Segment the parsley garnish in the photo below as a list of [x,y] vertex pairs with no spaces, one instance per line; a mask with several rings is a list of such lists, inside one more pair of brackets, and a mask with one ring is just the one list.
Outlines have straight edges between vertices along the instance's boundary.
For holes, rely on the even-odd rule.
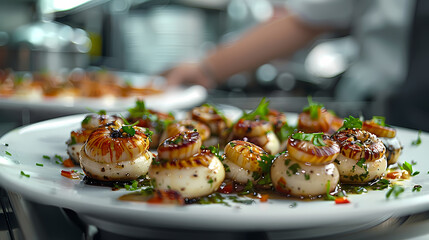
[[36,163],[36,167],[37,166],[43,167],[44,165],[40,163]]
[[305,133],[299,132],[292,135],[292,138],[299,140],[308,141],[313,143],[313,145],[318,146],[323,146],[327,145],[323,142],[323,133]]
[[130,115],[131,118],[141,118],[145,115],[149,115],[150,114],[146,108],[145,105],[144,101],[140,100],[137,100],[136,103],[135,107],[128,109],[128,111]]
[[211,177],[208,181],[208,185],[209,183],[211,187],[213,186],[213,182],[214,182],[212,178]]
[[393,194],[395,198],[399,198],[398,197],[402,192],[404,192],[404,187],[401,186],[397,184],[393,184],[392,186],[386,194],[386,197],[387,199]]
[[82,120],[82,124],[88,124],[90,121],[92,117],[92,116],[89,115],[87,116]]
[[374,190],[382,190],[388,188],[390,184],[390,181],[386,179],[381,179],[376,182],[371,184],[370,185],[371,189]]
[[[134,136],[136,131],[134,130],[136,129],[132,128],[138,124],[138,121],[134,122],[136,123],[131,124],[124,118],[122,116],[123,122],[124,120],[125,125],[122,125],[121,130],[126,133],[130,136]],[[150,135],[150,139],[151,141],[151,136],[153,135]],[[146,135],[146,132],[145,133]]]
[[252,181],[248,180],[245,187],[244,188],[242,192],[238,193],[240,195],[245,195],[256,192],[254,191],[254,187]]
[[398,163],[399,168],[402,170],[406,170],[410,175],[411,176],[415,176],[419,174],[420,173],[419,171],[415,171],[414,173],[413,169],[412,164],[409,163],[405,161],[403,164]]
[[63,162],[63,157],[57,154],[56,153],[54,157],[57,159],[56,162],[58,164],[62,164]]
[[138,181],[134,180],[132,182],[131,180],[131,185],[126,184],[125,183],[124,188],[129,191],[134,191],[138,189],[139,188],[138,183]]
[[416,192],[414,191],[420,192],[422,187],[421,185],[414,185],[412,189],[412,192]]
[[22,170],[20,173],[22,177],[23,176],[28,178],[31,176],[29,174],[25,174]]
[[[262,177],[257,183],[261,185],[269,184],[273,183],[272,182],[270,174],[271,166],[275,157],[276,156],[266,154],[262,154],[264,155],[261,155],[261,160],[259,161],[258,159],[258,164],[261,168],[262,173]],[[258,179],[260,177],[259,175]]]
[[[224,161],[223,157],[220,153],[219,147],[219,143],[217,147],[215,146],[210,146],[208,147],[202,146],[201,149],[207,149],[213,154],[222,162]],[[229,167],[228,168],[229,170]]]
[[308,106],[303,109],[303,112],[309,112],[310,114],[311,119],[313,119],[314,120],[319,118],[319,109],[323,108],[324,106],[323,104],[315,102],[312,101],[312,97],[310,96],[307,97],[308,102]]
[[52,159],[47,155],[43,155],[43,158],[47,160],[48,160]]
[[362,127],[362,121],[358,118],[354,118],[353,116],[349,116],[349,118],[345,118],[344,121],[343,126],[338,129],[338,131],[340,131],[346,129],[353,129],[353,128],[357,129],[361,129]]
[[68,146],[75,145],[77,142],[75,137],[73,136],[72,135],[70,141],[67,142],[67,144]]
[[265,100],[267,99],[263,98],[259,104],[256,109],[249,113],[247,113],[243,111],[243,114],[241,118],[239,119],[250,120],[254,120],[258,117],[263,120],[268,120],[267,116],[269,112],[269,107],[268,109],[269,103],[270,102]]
[[389,126],[387,125],[386,125],[385,121],[385,117],[381,116],[373,116],[372,121],[378,125],[381,126]]
[[153,131],[149,130],[149,128],[146,128],[144,134],[148,137],[150,142],[152,142]]
[[366,160],[365,158],[361,158],[356,164],[358,166],[361,168],[362,168],[364,163]]
[[330,194],[330,180],[328,180],[326,186],[326,200],[335,201],[335,197]]
[[6,151],[5,150],[6,155],[12,156],[12,154],[10,152]]
[[297,128],[295,127],[289,126],[286,122],[280,129],[278,133],[279,140],[282,142],[286,140],[295,132]]
[[297,163],[295,163],[291,165],[288,169],[293,172],[292,173],[292,174],[296,174],[297,173],[299,169],[301,169],[300,165]]
[[418,135],[416,140],[412,141],[412,143],[410,143],[414,146],[417,146],[421,144],[422,140],[421,139],[421,135],[422,131],[420,130],[419,129]]

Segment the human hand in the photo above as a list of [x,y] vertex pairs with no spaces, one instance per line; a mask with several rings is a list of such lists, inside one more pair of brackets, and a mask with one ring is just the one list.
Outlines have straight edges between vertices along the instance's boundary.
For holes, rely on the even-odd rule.
[[167,80],[168,85],[178,85],[186,83],[195,84],[201,85],[207,88],[213,88],[216,86],[216,82],[211,77],[203,65],[199,63],[183,63],[169,70],[162,74]]

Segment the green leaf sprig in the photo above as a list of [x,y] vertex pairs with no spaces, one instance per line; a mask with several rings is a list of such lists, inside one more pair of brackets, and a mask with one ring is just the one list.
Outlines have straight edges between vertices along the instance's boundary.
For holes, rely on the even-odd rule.
[[[122,124],[121,130],[126,133],[130,136],[134,136],[136,131],[134,130],[136,129],[132,128],[138,124],[138,121],[137,121],[132,124],[129,123],[125,118],[121,116],[121,117],[123,120],[125,124],[123,126]],[[151,134],[150,136],[152,136]]]
[[[261,154],[261,160],[258,160],[258,164],[261,168],[262,173],[262,178],[259,179],[257,183],[257,184],[262,185],[271,184],[272,182],[270,174],[271,170],[271,167],[276,156],[267,154],[263,154],[262,156]],[[256,177],[258,178],[261,177],[261,176]]]
[[393,194],[394,197],[397,198],[398,198],[399,195],[404,192],[404,187],[401,186],[397,184],[393,184],[391,188],[387,191],[386,196],[387,199]]
[[330,180],[328,180],[326,186],[326,200],[333,201],[335,201],[336,198],[330,194]]
[[310,96],[307,97],[308,102],[308,106],[307,106],[303,108],[303,112],[309,112],[310,114],[311,119],[313,119],[314,120],[319,118],[319,109],[323,108],[324,106],[323,104],[315,102],[312,101],[312,97]]
[[421,139],[421,135],[422,131],[420,130],[419,129],[418,135],[416,140],[412,141],[412,143],[410,143],[414,146],[417,146],[421,144],[422,140]]
[[343,125],[337,130],[339,131],[347,129],[362,129],[362,121],[358,118],[354,118],[353,116],[349,116],[349,117],[344,119]]
[[326,145],[323,140],[323,133],[305,133],[300,132],[292,134],[292,138],[293,138],[297,140],[300,140],[312,142],[314,146],[324,146]]
[[[134,107],[128,109],[129,117],[133,119],[139,118],[144,119],[148,119],[152,122],[155,127],[155,131],[159,133],[161,133],[172,121],[173,120],[165,119],[160,119],[157,115],[150,112],[146,107],[144,101],[140,100],[137,100]],[[172,117],[174,120],[174,114],[170,112],[168,115]]]
[[409,163],[405,161],[403,164],[398,163],[399,168],[402,170],[406,170],[410,175],[411,176],[415,176],[419,174],[421,172],[417,171],[413,171],[413,169],[412,164]]
[[145,105],[144,101],[140,100],[137,100],[134,107],[128,109],[128,112],[131,118],[141,118],[146,115],[150,114],[146,108]]
[[372,121],[378,125],[381,126],[390,126],[385,123],[385,117],[381,116],[373,116]]
[[292,126],[289,126],[286,122],[280,129],[277,135],[278,135],[280,141],[283,142],[287,140],[293,133],[297,131],[297,128]]
[[264,120],[268,120],[267,116],[269,112],[269,107],[268,109],[269,104],[269,100],[268,102],[264,96],[260,102],[256,109],[248,113],[247,113],[243,111],[243,114],[241,118],[239,119],[250,120],[254,120],[257,118]]

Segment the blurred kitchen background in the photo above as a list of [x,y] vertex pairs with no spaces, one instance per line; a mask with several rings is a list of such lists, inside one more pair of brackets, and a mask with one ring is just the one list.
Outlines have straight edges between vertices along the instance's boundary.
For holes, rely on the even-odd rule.
[[[68,72],[76,68],[88,70],[98,69],[156,75],[183,61],[196,61],[218,44],[233,41],[250,28],[262,22],[271,20],[288,13],[285,7],[286,0],[39,0],[0,0],[0,69],[11,69],[15,71]],[[353,102],[339,102],[333,97],[337,82],[356,58],[359,50],[347,32],[337,32],[322,37],[311,46],[298,52],[291,58],[277,59],[249,71],[234,75],[223,85],[213,90],[209,90],[207,101],[219,104],[226,104],[245,109],[254,108],[263,96],[270,98],[272,108],[289,112],[300,112],[307,103],[307,96],[311,95],[315,101],[323,103],[327,108],[335,111],[341,117],[364,114],[368,117],[375,113],[381,116],[383,109],[371,101]],[[3,216],[0,220],[0,239],[20,239],[20,227],[25,231],[39,231],[33,234],[44,233],[47,239],[77,239],[82,232],[91,233],[91,229],[79,228],[63,217],[63,210],[18,199],[21,203],[14,206],[17,219],[4,192],[0,189]],[[53,111],[48,109],[18,108],[0,105],[0,136],[18,126],[62,115],[70,114],[66,108]],[[28,216],[29,211],[37,214]]]
[[[287,13],[285,6],[286,0],[158,0],[76,0],[72,1],[56,0],[0,0],[0,69],[10,68],[16,71],[39,71],[60,72],[69,71],[77,67],[85,69],[101,68],[114,71],[134,72],[150,75],[159,74],[180,62],[197,60],[218,44],[233,41],[250,28],[259,23],[273,19]],[[209,92],[209,101],[222,104],[229,104],[242,108],[254,108],[263,95],[270,98],[272,107],[284,111],[299,112],[307,102],[307,96],[311,95],[341,116],[362,114],[362,110],[381,112],[368,102],[347,102],[337,103],[333,97],[333,92],[339,79],[356,57],[358,50],[352,38],[345,32],[338,32],[321,38],[308,48],[296,53],[292,58],[275,60],[250,71],[234,75],[223,85]]]

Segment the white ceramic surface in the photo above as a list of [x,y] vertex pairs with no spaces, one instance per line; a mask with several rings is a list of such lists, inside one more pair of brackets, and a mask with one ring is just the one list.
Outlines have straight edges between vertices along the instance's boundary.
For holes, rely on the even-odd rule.
[[[41,156],[46,155],[53,156],[57,154],[66,157],[66,147],[65,143],[71,130],[79,128],[79,124],[84,115],[76,115],[42,122],[13,130],[0,139],[0,184],[9,191],[17,192],[26,198],[45,204],[71,209],[88,218],[92,218],[133,227],[149,227],[153,226],[167,228],[252,231],[261,230],[291,230],[330,227],[344,227],[357,226],[379,221],[391,216],[400,216],[429,210],[429,162],[427,158],[427,154],[429,147],[429,134],[422,132],[422,144],[418,146],[411,146],[411,142],[417,138],[417,132],[411,130],[398,128],[398,136],[405,148],[399,162],[418,162],[413,168],[421,173],[408,181],[404,181],[405,191],[397,199],[385,197],[387,190],[379,191],[371,191],[366,194],[349,196],[350,204],[338,205],[330,201],[271,200],[263,204],[256,200],[252,205],[235,204],[231,207],[220,205],[199,205],[177,206],[153,205],[119,201],[118,197],[128,192],[123,189],[118,191],[112,191],[111,188],[86,185],[78,180],[71,180],[60,175],[61,170],[66,168],[51,161],[46,160]],[[420,192],[412,192],[413,184],[419,184],[423,186]],[[29,174],[29,178],[20,175],[21,170]],[[43,167],[36,166],[36,163],[44,163]],[[290,207],[293,202],[297,203],[296,207]],[[76,170],[81,171],[77,166]]]

